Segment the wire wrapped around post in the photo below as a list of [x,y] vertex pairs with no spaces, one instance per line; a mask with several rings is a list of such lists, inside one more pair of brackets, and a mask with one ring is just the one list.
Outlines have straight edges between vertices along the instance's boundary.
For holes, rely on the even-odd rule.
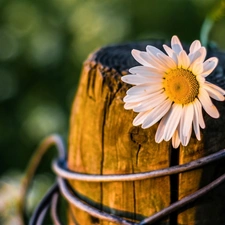
[[[51,207],[51,215],[54,225],[62,225],[57,212],[58,199],[59,195],[64,196],[67,201],[71,203],[76,207],[87,212],[95,217],[124,225],[140,225],[151,224],[161,220],[167,215],[183,207],[206,194],[225,181],[225,173],[218,178],[196,192],[170,205],[170,206],[143,220],[138,223],[132,222],[116,216],[104,212],[85,203],[73,194],[73,191],[67,181],[67,179],[73,179],[82,180],[88,182],[96,182],[125,181],[147,179],[160,176],[166,176],[191,170],[204,166],[208,164],[225,158],[225,149],[219,151],[210,155],[183,165],[175,166],[159,170],[142,173],[121,175],[95,175],[76,173],[68,170],[66,166],[66,155],[65,148],[59,142],[55,142],[58,152],[59,158],[53,161],[53,170],[58,178],[55,184],[50,189],[41,201],[34,212],[30,220],[29,225],[40,225],[44,224],[44,219],[49,208]],[[35,154],[40,153],[40,147]],[[47,149],[50,146],[46,146]]]

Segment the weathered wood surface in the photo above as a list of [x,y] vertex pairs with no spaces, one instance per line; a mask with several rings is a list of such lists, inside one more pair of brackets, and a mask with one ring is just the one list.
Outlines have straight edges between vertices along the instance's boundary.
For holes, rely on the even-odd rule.
[[[143,50],[147,44],[152,44],[160,49],[162,45],[161,41],[148,41],[150,42],[133,43],[103,48],[91,55],[84,64],[78,89],[72,108],[70,126],[68,165],[69,169],[78,172],[92,174],[124,174],[141,172],[165,168],[172,165],[181,164],[208,155],[225,147],[225,113],[224,103],[218,103],[217,105],[221,113],[220,119],[214,120],[205,115],[207,129],[202,132],[202,141],[198,143],[193,136],[189,146],[178,149],[172,149],[170,142],[155,143],[154,138],[157,125],[145,130],[132,126],[132,121],[136,114],[130,110],[124,110],[122,101],[126,91],[130,86],[122,82],[120,77],[128,73],[128,69],[138,64],[132,57],[130,52],[133,48]],[[195,191],[217,177],[220,173],[225,171],[221,163],[216,163],[200,169],[169,177],[163,177],[131,182],[89,183],[90,182],[69,181],[78,196],[86,202],[99,209],[134,221],[138,221],[159,211],[179,199]],[[220,225],[225,224],[225,184],[188,207],[156,224],[165,225],[209,225],[213,224]],[[95,218],[69,205],[69,220],[68,224],[91,225],[95,224],[108,225],[112,223]],[[225,55],[215,50],[210,50],[209,54],[220,57],[220,63],[211,81],[225,87],[224,71]]]

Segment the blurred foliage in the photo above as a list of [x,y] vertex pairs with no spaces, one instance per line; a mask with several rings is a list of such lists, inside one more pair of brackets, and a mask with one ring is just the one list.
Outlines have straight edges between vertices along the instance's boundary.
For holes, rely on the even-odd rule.
[[[23,178],[23,174],[16,171],[10,171],[2,176],[0,179],[0,200],[1,198],[0,205],[0,224],[9,225],[22,225],[21,220],[18,208],[20,197],[21,192],[20,191],[20,184]],[[48,190],[51,185],[53,178],[49,175],[44,175],[40,174],[34,179],[33,183],[33,187],[28,193],[27,198],[27,202],[26,213],[29,217],[37,204],[38,204],[44,193]]]
[[[114,0],[108,1],[96,0],[0,0],[0,128],[0,175],[5,174],[0,180],[0,197],[1,201],[0,208],[0,223],[15,224],[17,219],[12,203],[18,198],[18,190],[21,174],[13,174],[9,171],[15,169],[20,171],[24,170],[33,151],[42,138],[54,132],[61,134],[67,140],[71,104],[78,84],[82,63],[87,57],[89,53],[104,45],[129,41],[133,41],[153,38],[170,39],[172,35],[177,34],[182,41],[190,42],[195,39],[199,39],[201,26],[205,18],[212,15],[212,9],[221,5],[221,0],[122,0]],[[210,39],[216,42],[221,48],[225,49],[225,20],[220,15],[220,20],[214,26],[210,35]],[[40,198],[40,193],[50,185],[50,176],[40,178],[35,185],[33,202]],[[52,158],[53,153],[47,155],[39,172],[45,171]]]
[[[157,38],[169,39],[173,34],[177,34],[182,41],[189,42],[199,38],[199,34],[202,23],[212,8],[218,4],[219,0],[123,0],[113,0],[109,1],[97,0],[9,0],[0,0],[0,124],[0,174],[11,168],[22,170],[25,168],[34,148],[42,138],[54,132],[61,134],[67,139],[70,110],[72,102],[77,86],[83,62],[90,52],[104,45],[134,40]],[[221,19],[213,28],[209,39],[216,41],[221,48],[225,47],[224,39],[225,35],[225,20]],[[51,158],[50,156],[42,166],[43,171]]]

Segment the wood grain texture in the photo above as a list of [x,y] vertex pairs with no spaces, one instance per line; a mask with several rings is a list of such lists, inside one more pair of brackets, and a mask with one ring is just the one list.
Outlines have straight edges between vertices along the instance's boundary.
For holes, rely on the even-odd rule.
[[[184,163],[219,150],[225,146],[225,127],[220,125],[224,120],[224,103],[217,104],[223,114],[219,120],[214,120],[206,116],[207,130],[202,133],[203,141],[197,142],[193,136],[190,144],[187,148],[182,147],[177,150],[172,149],[170,142],[155,143],[154,139],[157,125],[145,130],[131,125],[136,114],[131,110],[124,110],[122,99],[130,86],[121,81],[121,76],[128,73],[128,69],[139,64],[131,57],[130,50],[135,49],[144,50],[147,44],[151,44],[159,48],[163,45],[163,41],[149,41],[138,43],[130,43],[102,48],[90,56],[84,64],[77,93],[72,108],[70,124],[68,160],[68,167],[73,171],[90,174],[125,174],[149,171],[167,167],[180,163]],[[75,192],[82,200],[99,209],[134,221],[139,221],[159,211],[167,206],[172,202],[183,197],[209,182],[222,172],[221,165],[211,165],[206,168],[193,171],[171,177],[164,177],[131,182],[89,183],[91,182],[69,181]],[[161,221],[159,225],[196,224],[207,225],[213,223],[204,223],[194,222],[201,220],[205,210],[209,210],[208,203],[201,200],[195,205]],[[70,205],[68,224],[91,225],[95,224],[108,225],[112,223],[94,218]],[[220,74],[216,74],[211,80],[215,83],[219,82],[220,86],[225,86],[225,78]],[[224,58],[224,54],[212,49],[210,53]],[[219,216],[219,212],[225,209],[222,205],[213,216]],[[225,224],[222,214],[217,225]],[[220,198],[225,199],[225,194],[220,192]],[[217,70],[225,69],[221,65]]]

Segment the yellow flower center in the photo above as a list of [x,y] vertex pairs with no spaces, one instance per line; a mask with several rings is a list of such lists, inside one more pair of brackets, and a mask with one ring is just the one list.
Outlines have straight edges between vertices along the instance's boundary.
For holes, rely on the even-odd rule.
[[194,101],[194,99],[198,96],[199,90],[199,83],[196,78],[196,77],[191,71],[180,68],[179,68],[172,70],[167,73],[164,78],[164,86],[166,95],[168,96],[170,100],[178,104],[187,104]]

